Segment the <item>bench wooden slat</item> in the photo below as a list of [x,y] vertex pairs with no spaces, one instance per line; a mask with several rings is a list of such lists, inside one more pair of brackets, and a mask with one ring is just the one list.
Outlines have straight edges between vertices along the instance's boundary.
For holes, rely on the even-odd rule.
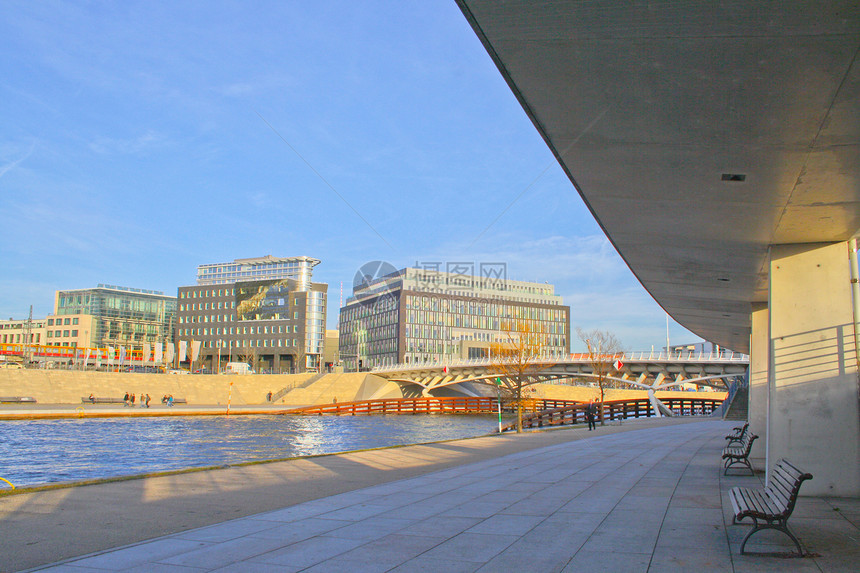
[[770,481],[765,491],[772,497],[787,507],[789,503],[793,492],[796,486],[797,480],[790,481],[782,474],[774,471],[770,477]]

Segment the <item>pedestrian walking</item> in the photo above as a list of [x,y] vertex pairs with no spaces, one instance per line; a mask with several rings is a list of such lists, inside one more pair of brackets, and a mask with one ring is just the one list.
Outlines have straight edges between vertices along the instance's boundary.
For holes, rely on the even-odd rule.
[[124,396],[124,407],[128,407],[129,405],[129,401],[130,397],[128,392],[126,392]]
[[133,409],[135,402],[135,395],[136,394],[132,393],[130,395],[129,401],[130,399],[130,405]]
[[588,430],[596,429],[596,425],[595,423],[597,412],[597,408],[595,403],[593,399],[590,399],[588,404],[585,410],[586,418],[588,425]]
[[149,394],[147,392],[145,400],[145,404],[146,408],[147,408],[151,407],[149,406],[151,398]]

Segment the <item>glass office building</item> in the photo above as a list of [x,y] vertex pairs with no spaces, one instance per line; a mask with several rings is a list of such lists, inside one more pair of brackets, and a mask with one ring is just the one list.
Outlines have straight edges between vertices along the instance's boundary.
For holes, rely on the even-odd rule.
[[83,316],[92,315],[91,330],[87,337],[88,343],[95,347],[122,346],[141,349],[144,343],[152,344],[159,342],[166,344],[172,341],[176,317],[176,298],[157,291],[101,284],[96,288],[56,291],[54,319],[70,315]]
[[348,371],[398,363],[415,364],[487,357],[493,343],[504,344],[509,339],[505,330],[516,324],[542,336],[542,355],[555,357],[566,356],[569,352],[570,338],[570,312],[550,284],[508,280],[499,274],[476,275],[415,268],[406,268],[383,277],[367,281],[356,287],[340,313],[340,357]]

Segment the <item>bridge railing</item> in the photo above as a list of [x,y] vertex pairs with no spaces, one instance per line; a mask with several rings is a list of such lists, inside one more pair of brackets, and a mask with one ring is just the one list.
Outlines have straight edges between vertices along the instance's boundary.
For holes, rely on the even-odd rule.
[[[619,353],[618,358],[623,362],[654,362],[743,363],[749,363],[749,355],[727,351],[704,353],[706,352],[682,351],[669,353],[650,351],[635,351]],[[372,368],[371,372],[385,372],[410,370],[433,369],[446,366],[455,367],[471,367],[488,366],[499,361],[490,357],[471,359],[447,359],[417,363],[402,363],[378,366]],[[546,363],[590,363],[586,354],[574,353],[575,354],[554,355],[533,359],[528,362],[537,364]]]

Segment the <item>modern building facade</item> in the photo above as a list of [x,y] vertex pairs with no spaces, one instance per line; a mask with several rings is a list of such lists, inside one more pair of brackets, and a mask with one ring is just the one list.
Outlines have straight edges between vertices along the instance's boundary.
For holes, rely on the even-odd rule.
[[11,318],[8,320],[0,320],[0,344],[24,344],[39,345],[46,344],[46,319],[30,319],[16,320]]
[[54,317],[48,317],[46,343],[57,345],[97,347],[123,347],[129,349],[142,349],[145,344],[170,343],[174,332],[176,315],[176,298],[158,291],[100,284],[95,288],[57,291],[55,296]]
[[231,263],[210,264],[198,266],[198,285],[179,287],[176,339],[180,348],[192,349],[193,367],[203,366],[213,371],[221,371],[228,361],[249,362],[254,370],[284,372],[320,371],[325,342],[327,284],[312,283],[312,269],[321,261],[307,257],[280,258],[268,256],[263,258],[238,259]]
[[43,321],[46,325],[45,345],[91,348],[108,346],[93,343],[97,328],[97,320],[92,314],[74,314],[76,315],[50,316]]
[[365,369],[388,364],[405,363],[412,364],[484,357],[489,355],[493,345],[507,343],[512,330],[524,328],[533,333],[541,333],[541,353],[547,356],[564,356],[570,352],[570,312],[550,284],[508,280],[499,276],[478,276],[415,268],[406,268],[391,274],[363,283],[355,288],[352,296],[340,310],[340,357],[346,370]]

